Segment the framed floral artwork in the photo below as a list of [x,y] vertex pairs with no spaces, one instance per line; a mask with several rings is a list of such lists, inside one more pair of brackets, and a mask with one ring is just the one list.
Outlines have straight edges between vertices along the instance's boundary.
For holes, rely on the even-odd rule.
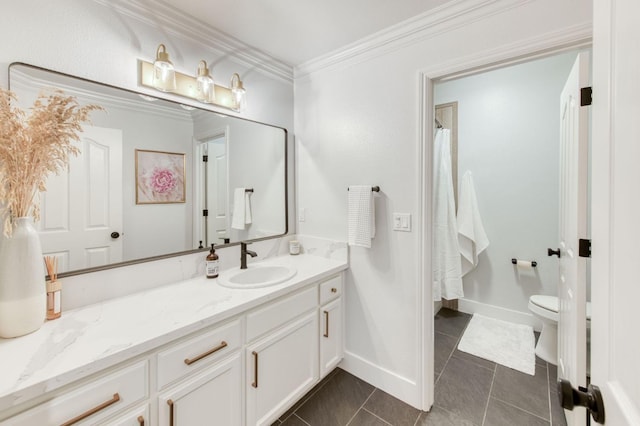
[[136,194],[136,204],[154,204],[177,203],[185,203],[185,154],[181,153],[176,153],[135,149]]

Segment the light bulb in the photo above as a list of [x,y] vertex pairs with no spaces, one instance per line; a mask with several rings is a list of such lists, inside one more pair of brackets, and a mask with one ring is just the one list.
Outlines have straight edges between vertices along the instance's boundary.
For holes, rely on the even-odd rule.
[[174,66],[169,59],[169,56],[164,45],[160,44],[157,50],[156,59],[153,65],[154,66],[153,83],[154,87],[162,91],[170,92],[176,90],[176,83]]
[[209,70],[205,61],[201,60],[198,67],[197,72],[197,86],[196,97],[199,101],[207,103],[213,103],[215,100],[215,85],[213,80],[210,75]]
[[231,85],[231,91],[233,96],[235,109],[241,112],[245,110],[246,106],[246,91],[241,80],[239,75],[236,73],[232,76]]

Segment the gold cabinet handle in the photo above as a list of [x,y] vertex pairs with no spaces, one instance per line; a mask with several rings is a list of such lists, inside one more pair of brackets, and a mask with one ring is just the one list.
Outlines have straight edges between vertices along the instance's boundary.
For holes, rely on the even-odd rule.
[[66,422],[60,426],[69,426],[79,422],[96,413],[120,401],[120,397],[118,393],[115,393],[111,399],[89,410]]
[[224,348],[228,345],[225,341],[222,341],[219,345],[206,352],[199,355],[192,359],[187,358],[183,360],[185,364],[190,365],[216,352]]
[[325,317],[325,331],[323,335],[326,338],[330,337],[329,336],[329,312],[325,310],[324,312],[323,310]]
[[337,293],[337,288],[333,287],[331,289],[332,294],[333,293]]
[[252,351],[252,354],[254,358],[254,380],[252,384],[251,385],[252,387],[257,388],[258,386],[258,354],[256,351]]
[[166,401],[169,406],[169,426],[174,426],[174,402],[170,399]]
[[144,417],[142,416],[138,416],[137,421],[138,421],[140,426],[144,426],[145,424]]

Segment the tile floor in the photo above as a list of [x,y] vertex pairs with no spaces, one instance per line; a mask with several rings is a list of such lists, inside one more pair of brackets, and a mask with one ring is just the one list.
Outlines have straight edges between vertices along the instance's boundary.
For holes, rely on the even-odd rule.
[[563,413],[559,405],[555,383],[556,367],[537,358],[535,376],[530,376],[457,350],[457,343],[472,316],[443,308],[435,318],[435,404],[430,412],[422,412],[406,404],[339,368],[333,371],[271,426],[425,426],[429,425],[446,426],[530,426],[544,425],[553,426],[566,425]]

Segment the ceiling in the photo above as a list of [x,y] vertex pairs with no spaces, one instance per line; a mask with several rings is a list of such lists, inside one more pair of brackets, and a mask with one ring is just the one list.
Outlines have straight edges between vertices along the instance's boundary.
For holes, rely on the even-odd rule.
[[442,5],[450,0],[235,0],[166,0],[167,4],[215,28],[292,66],[298,65],[355,42],[371,34]]

